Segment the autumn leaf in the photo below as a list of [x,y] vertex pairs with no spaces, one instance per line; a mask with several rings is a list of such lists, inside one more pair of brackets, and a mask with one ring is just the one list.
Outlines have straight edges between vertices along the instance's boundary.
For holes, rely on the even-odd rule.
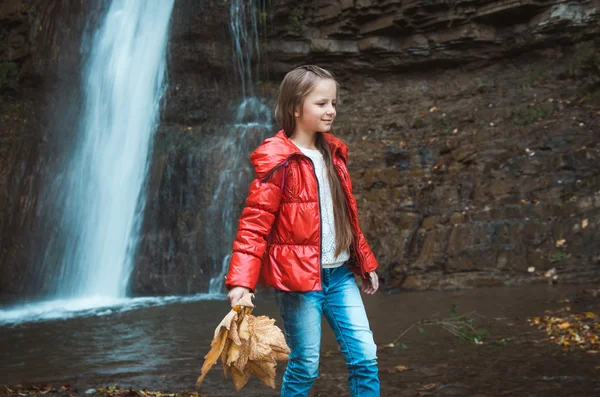
[[249,361],[248,365],[251,371],[264,383],[272,388],[275,388],[275,382],[274,384],[275,374],[275,368],[276,364],[271,362],[261,361]]
[[228,339],[227,336],[228,332],[229,331],[225,330],[219,333],[216,337],[211,343],[211,349],[205,357],[205,361],[203,365],[201,370],[201,374],[197,380],[197,384],[199,384],[203,381],[205,377],[208,372],[217,361],[225,345],[225,343]]
[[229,348],[227,355],[226,363],[229,367],[230,366],[236,361],[239,359],[240,353],[239,345],[235,343],[232,343]]
[[205,360],[200,376],[197,381],[197,387],[201,384],[207,373],[220,357],[222,364],[224,376],[231,375],[235,389],[239,390],[245,386],[251,374],[255,374],[262,382],[271,387],[275,387],[276,362],[289,359],[290,350],[280,329],[275,325],[275,321],[266,316],[254,317],[251,313],[254,307],[251,300],[251,295],[247,295],[239,301],[217,326],[209,353],[205,356]]
[[288,354],[290,351],[286,343],[285,338],[281,330],[273,324],[276,321],[265,316],[259,316],[250,324],[253,329],[253,334],[258,342],[262,344],[267,345],[274,351]]
[[232,368],[231,369],[231,373],[234,384],[234,386],[236,390],[237,391],[241,390],[246,384],[251,374],[251,372],[250,368],[246,368],[242,371],[234,367]]
[[231,339],[227,338],[225,344],[225,345],[222,350],[220,358],[222,363],[223,373],[224,376],[227,377],[229,367],[227,365],[227,354],[229,350],[229,348],[232,343]]

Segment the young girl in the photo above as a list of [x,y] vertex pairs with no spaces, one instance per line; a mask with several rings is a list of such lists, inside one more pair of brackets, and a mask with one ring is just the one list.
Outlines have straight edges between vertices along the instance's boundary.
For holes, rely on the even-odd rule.
[[347,168],[348,147],[329,132],[336,115],[338,85],[331,73],[316,66],[308,65],[296,68],[287,74],[281,83],[276,113],[276,117],[282,128],[275,136],[264,141],[250,157],[256,172],[256,178],[251,185],[245,207],[240,219],[226,283],[232,306],[245,295],[253,291],[260,277],[265,284],[274,288],[283,321],[285,336],[292,352],[283,377],[281,396],[306,396],[318,374],[322,314],[326,317],[335,334],[348,367],[351,395],[364,397],[379,396],[379,385],[376,348],[354,274],[362,277],[362,291],[371,295],[378,289],[377,262],[359,227],[357,206]]

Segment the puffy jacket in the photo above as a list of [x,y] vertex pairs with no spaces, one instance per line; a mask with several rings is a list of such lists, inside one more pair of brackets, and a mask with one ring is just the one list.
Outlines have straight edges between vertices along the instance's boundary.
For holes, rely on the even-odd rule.
[[[250,155],[257,176],[251,184],[245,206],[240,218],[226,282],[227,288],[242,286],[254,290],[259,278],[267,285],[280,290],[297,292],[321,290],[321,227],[318,183],[312,161],[300,151],[282,130],[273,137],[266,140]],[[377,267],[377,262],[359,227],[357,204],[352,192],[352,186],[347,167],[348,149],[343,142],[329,133],[323,134],[331,150],[334,165],[346,194],[349,213],[355,241],[351,251],[350,265],[354,272],[364,278]]]

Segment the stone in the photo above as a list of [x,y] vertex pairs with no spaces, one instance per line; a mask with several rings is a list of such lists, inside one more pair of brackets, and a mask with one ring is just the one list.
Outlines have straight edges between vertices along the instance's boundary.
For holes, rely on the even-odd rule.
[[376,36],[363,39],[358,42],[358,47],[361,52],[377,52],[398,53],[402,53],[404,50],[402,43],[395,39],[388,37],[381,37]]
[[397,222],[398,227],[402,230],[416,230],[420,224],[421,219],[421,215],[417,213],[405,211],[401,213],[399,218]]
[[440,218],[442,217],[435,215],[431,216],[429,216],[425,217],[422,223],[421,227],[424,229],[430,229],[434,227],[438,224],[440,223]]
[[314,53],[325,53],[348,54],[358,54],[359,52],[358,46],[356,41],[350,40],[343,40],[321,39],[312,39],[310,42],[310,51]]
[[392,30],[393,31],[395,27],[394,22],[396,18],[396,14],[387,14],[389,15],[384,15],[372,20],[365,23],[360,27],[360,33],[363,34],[372,33],[380,31],[388,31]]
[[384,168],[382,169],[370,169],[365,171],[364,178],[365,187],[368,189],[380,187],[396,187],[402,184],[403,180],[402,174],[399,169],[393,168]]
[[455,225],[463,223],[466,221],[466,215],[460,212],[454,212],[450,217],[449,223],[452,225]]
[[268,51],[277,52],[282,54],[301,55],[307,55],[311,50],[311,45],[305,41],[270,41],[268,44]]
[[433,262],[437,259],[444,256],[448,242],[449,230],[447,229],[437,229],[435,230],[428,230],[425,234],[418,259],[419,262]]

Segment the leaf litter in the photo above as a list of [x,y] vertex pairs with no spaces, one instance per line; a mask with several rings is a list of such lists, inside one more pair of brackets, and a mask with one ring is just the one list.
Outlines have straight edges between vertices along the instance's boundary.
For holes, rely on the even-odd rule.
[[528,319],[530,324],[546,332],[548,336],[548,341],[558,344],[567,350],[574,348],[579,348],[593,354],[600,350],[600,317],[593,312],[575,313],[570,313],[570,307],[556,311],[547,310],[545,315],[535,317]]
[[254,317],[251,313],[254,307],[250,295],[245,295],[232,309],[216,327],[210,350],[207,354],[198,379],[196,385],[200,386],[209,370],[221,359],[223,373],[226,378],[230,374],[236,390],[241,390],[246,384],[251,374],[256,375],[263,383],[275,389],[276,362],[288,360],[290,351],[282,331],[275,324],[275,320],[265,316]]

